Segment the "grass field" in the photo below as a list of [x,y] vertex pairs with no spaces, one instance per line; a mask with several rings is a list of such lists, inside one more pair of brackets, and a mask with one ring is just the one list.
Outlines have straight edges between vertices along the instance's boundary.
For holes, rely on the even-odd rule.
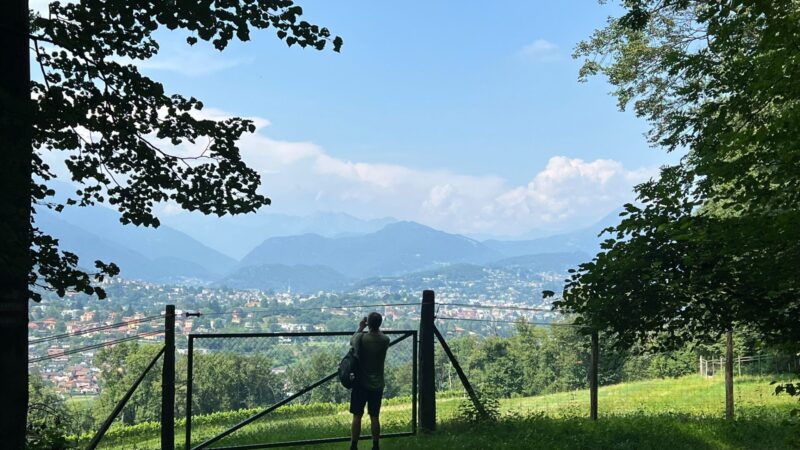
[[[381,447],[387,449],[515,448],[538,449],[595,449],[776,449],[793,448],[790,443],[797,431],[784,423],[797,402],[788,397],[772,395],[771,378],[744,377],[736,379],[737,421],[724,421],[724,386],[721,377],[708,379],[697,376],[687,376],[677,379],[653,380],[602,387],[599,392],[600,419],[596,422],[588,420],[588,391],[565,392],[537,397],[506,399],[501,401],[502,418],[498,423],[482,425],[467,424],[457,421],[457,408],[461,398],[440,399],[437,403],[439,429],[435,434],[385,440]],[[267,416],[230,435],[216,445],[223,446],[342,436],[348,433],[350,417],[343,405],[331,405],[306,415],[291,414]],[[100,448],[117,449],[154,449],[159,447],[157,423],[111,429]],[[194,419],[193,441],[195,445],[223,430],[248,414],[244,413]],[[394,400],[383,406],[382,417],[385,433],[410,430],[410,404]],[[311,446],[320,450],[347,448],[346,443]],[[178,448],[183,448],[183,421],[176,431]],[[369,448],[369,442],[362,442],[361,448]],[[363,426],[368,430],[368,419]]]

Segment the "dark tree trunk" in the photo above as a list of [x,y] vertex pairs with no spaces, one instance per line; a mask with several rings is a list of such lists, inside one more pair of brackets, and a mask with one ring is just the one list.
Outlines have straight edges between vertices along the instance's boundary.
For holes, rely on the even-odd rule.
[[29,252],[31,245],[29,231],[32,160],[30,97],[29,27],[28,0],[7,0],[0,9],[0,98],[0,243],[0,356],[0,386],[3,404],[0,408],[0,442],[3,448],[20,449],[24,446],[27,413],[28,379],[27,349],[28,293],[27,279],[31,264]]

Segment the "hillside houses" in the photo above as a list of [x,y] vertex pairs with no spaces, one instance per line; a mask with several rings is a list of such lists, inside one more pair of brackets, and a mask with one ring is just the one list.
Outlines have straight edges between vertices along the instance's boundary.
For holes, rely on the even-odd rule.
[[40,372],[41,377],[58,392],[64,394],[79,395],[97,395],[100,391],[100,387],[98,383],[98,375],[101,369],[91,367],[83,363],[78,365],[70,366],[58,371],[48,371]]

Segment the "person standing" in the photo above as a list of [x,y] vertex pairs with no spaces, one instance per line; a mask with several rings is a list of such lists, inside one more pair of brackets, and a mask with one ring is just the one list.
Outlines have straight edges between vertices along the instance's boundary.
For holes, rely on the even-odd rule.
[[[380,329],[382,322],[382,316],[376,312],[372,312],[359,323],[358,331],[351,339],[351,344],[356,351],[359,360],[356,382],[351,391],[350,411],[353,415],[351,430],[351,450],[357,449],[365,406],[370,417],[373,446],[373,450],[379,450],[380,426],[379,416],[385,383],[384,376],[384,364],[390,340]],[[364,332],[364,328],[368,328],[368,332]]]

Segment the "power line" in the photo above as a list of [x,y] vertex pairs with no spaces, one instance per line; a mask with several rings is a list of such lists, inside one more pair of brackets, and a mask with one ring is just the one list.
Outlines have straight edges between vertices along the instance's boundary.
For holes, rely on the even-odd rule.
[[513,310],[525,311],[542,312],[558,312],[551,309],[530,307],[518,306],[489,305],[483,304],[450,303],[449,303],[440,303],[437,305],[448,307],[463,307],[481,309]]
[[161,330],[146,332],[124,338],[91,345],[74,349],[66,350],[57,354],[49,355],[31,359],[29,359],[28,363],[35,363],[47,360],[84,352],[133,340],[139,339],[139,338],[165,332],[162,328]]
[[482,322],[496,323],[507,324],[517,324],[522,323],[530,325],[555,326],[565,326],[581,328],[585,328],[584,326],[575,324],[552,322],[538,322],[502,320],[484,319],[461,318],[455,317],[437,317],[436,320],[452,320],[459,321]]
[[[241,308],[241,312],[246,313],[275,313],[275,314],[296,312],[301,311],[320,311],[324,309],[332,309],[339,310],[356,309],[386,307],[420,307],[421,305],[417,303],[391,303],[387,304],[348,305],[338,306],[328,306],[306,307],[275,309],[270,308],[252,309]],[[215,316],[232,314],[236,311],[230,310],[229,311],[206,313],[201,313],[202,316]]]
[[151,321],[161,318],[163,316],[151,316],[142,318],[130,320],[102,326],[66,333],[30,340],[28,344],[33,344],[77,336],[110,329],[121,327],[128,325]]

